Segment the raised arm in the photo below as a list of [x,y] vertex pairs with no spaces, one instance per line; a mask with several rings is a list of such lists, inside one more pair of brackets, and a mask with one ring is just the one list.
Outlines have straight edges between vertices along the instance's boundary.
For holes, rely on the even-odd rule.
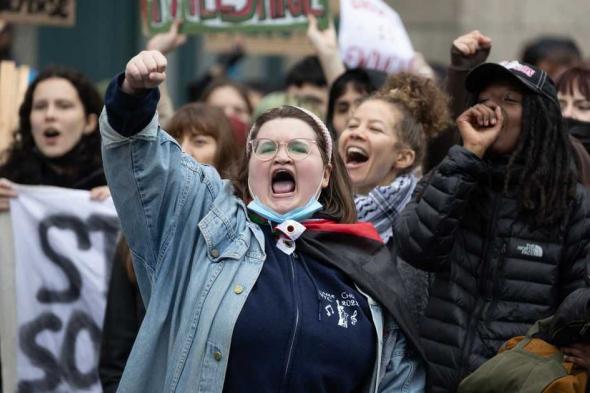
[[138,277],[138,281],[153,283],[158,266],[165,254],[166,248],[180,224],[188,217],[198,221],[208,212],[211,203],[221,186],[221,181],[214,169],[198,164],[182,153],[177,143],[159,127],[156,111],[159,96],[157,86],[165,80],[166,58],[158,51],[144,51],[130,60],[124,73],[113,80],[109,86],[105,100],[105,106],[100,123],[103,159],[107,180],[125,233],[136,262],[143,263],[147,277]]
[[[149,51],[158,51],[163,54],[167,55],[186,43],[187,36],[179,31],[182,25],[182,20],[175,20],[172,24],[169,31],[154,35],[147,43],[146,48]],[[174,106],[168,90],[166,81],[164,81],[159,85],[160,99],[157,109],[161,124],[165,127],[174,114]]]
[[445,268],[455,240],[455,233],[463,216],[471,194],[476,189],[478,181],[486,170],[486,165],[481,159],[489,146],[496,140],[502,127],[503,117],[499,107],[493,109],[481,104],[469,109],[458,118],[457,124],[463,139],[464,146],[455,146],[451,148],[448,155],[434,172],[424,178],[417,186],[414,199],[402,212],[398,219],[394,237],[400,258],[418,268],[430,271],[437,271]]
[[466,110],[466,91],[464,86],[466,76],[471,69],[485,61],[489,55],[492,45],[492,40],[477,30],[474,30],[455,39],[452,44],[450,57],[451,63],[448,70],[448,77],[446,85],[446,92],[451,98],[451,107],[453,118],[457,118],[462,113]]
[[314,15],[309,14],[308,19],[309,23],[307,33],[308,38],[316,50],[319,59],[327,82],[329,87],[346,69],[341,58],[336,31],[332,19],[330,18],[329,26],[324,30],[320,30],[318,26],[318,21]]

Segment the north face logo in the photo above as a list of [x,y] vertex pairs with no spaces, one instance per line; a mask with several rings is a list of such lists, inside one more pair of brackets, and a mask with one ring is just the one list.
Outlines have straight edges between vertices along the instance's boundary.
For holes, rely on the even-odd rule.
[[541,258],[543,255],[543,250],[541,246],[534,244],[525,244],[527,245],[517,247],[517,250],[521,252],[522,255],[529,256],[537,257]]

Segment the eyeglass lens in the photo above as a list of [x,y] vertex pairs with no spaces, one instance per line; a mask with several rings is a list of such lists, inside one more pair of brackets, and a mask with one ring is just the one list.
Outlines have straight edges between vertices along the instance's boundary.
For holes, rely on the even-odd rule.
[[[254,141],[254,152],[260,159],[271,159],[277,154],[280,145],[285,143],[280,144],[275,141],[268,139],[260,139]],[[305,158],[310,154],[311,148],[311,144],[309,141],[302,139],[292,139],[286,143],[287,147],[287,153],[292,159],[297,160]]]

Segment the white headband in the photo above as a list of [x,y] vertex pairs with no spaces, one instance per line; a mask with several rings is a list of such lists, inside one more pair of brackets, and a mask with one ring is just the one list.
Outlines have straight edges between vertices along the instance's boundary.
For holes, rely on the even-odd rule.
[[[328,164],[331,164],[331,160],[333,145],[332,138],[330,133],[326,126],[319,118],[319,117],[312,112],[306,109],[297,106],[285,105],[299,110],[311,117],[316,124],[320,129],[324,140],[326,144],[327,153],[328,159]],[[246,144],[247,154],[250,154],[250,150],[251,148],[250,143],[255,126],[254,124],[250,130],[248,134]]]

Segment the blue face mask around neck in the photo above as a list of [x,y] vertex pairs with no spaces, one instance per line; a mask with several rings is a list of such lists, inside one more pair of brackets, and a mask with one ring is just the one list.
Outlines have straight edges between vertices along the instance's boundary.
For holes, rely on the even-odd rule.
[[256,198],[255,198],[247,205],[248,209],[265,218],[277,224],[280,224],[287,220],[301,221],[312,217],[314,213],[322,209],[323,205],[318,201],[316,196],[312,196],[308,202],[303,206],[293,209],[287,213],[280,214],[265,205]]

